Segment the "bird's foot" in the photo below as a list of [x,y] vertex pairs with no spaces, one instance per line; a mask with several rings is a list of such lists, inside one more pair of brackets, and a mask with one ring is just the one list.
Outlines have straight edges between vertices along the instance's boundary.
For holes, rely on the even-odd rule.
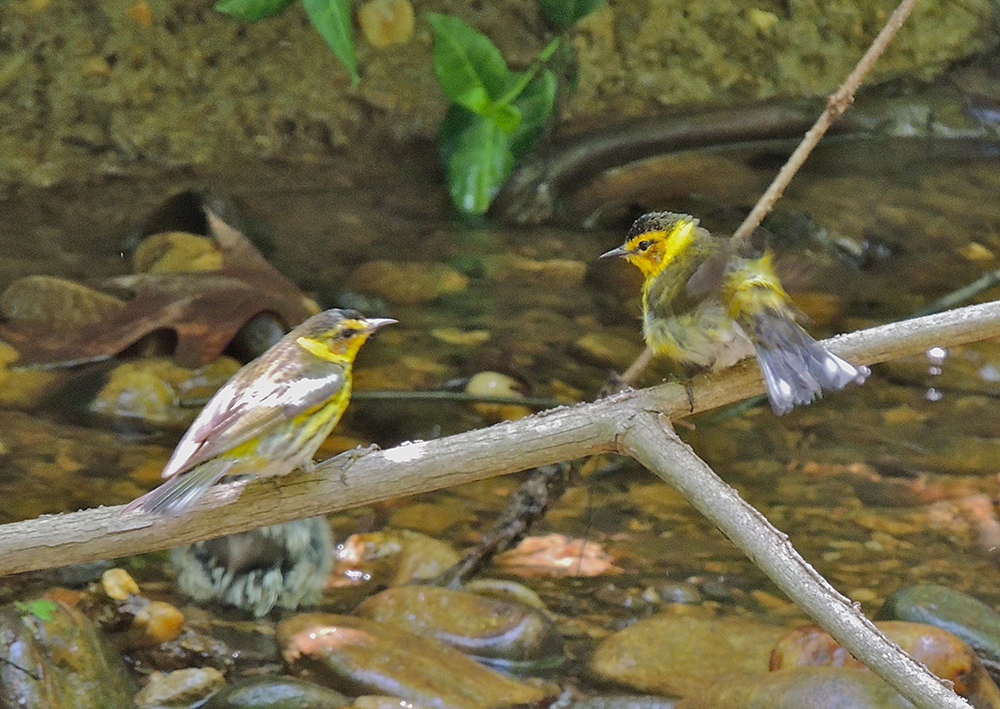
[[333,460],[338,462],[341,472],[341,483],[347,485],[346,476],[347,472],[352,465],[358,460],[381,449],[378,444],[373,443],[367,446],[360,446],[343,452],[335,456]]

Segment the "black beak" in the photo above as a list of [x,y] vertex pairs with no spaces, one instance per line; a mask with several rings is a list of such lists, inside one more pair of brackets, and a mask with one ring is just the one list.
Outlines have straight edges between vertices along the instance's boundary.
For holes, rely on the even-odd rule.
[[627,256],[630,252],[623,246],[604,252],[599,258],[602,259],[613,257],[622,257]]

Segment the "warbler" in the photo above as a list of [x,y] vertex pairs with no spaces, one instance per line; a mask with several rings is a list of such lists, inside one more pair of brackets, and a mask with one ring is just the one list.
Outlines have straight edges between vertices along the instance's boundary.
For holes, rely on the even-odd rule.
[[271,476],[285,474],[297,468],[312,470],[314,453],[336,425],[350,400],[352,364],[361,346],[375,330],[397,321],[386,318],[366,318],[354,311],[331,309],[315,315],[301,323],[256,359],[245,365],[210,399],[176,447],[161,474],[168,481],[128,504],[123,513],[139,510],[167,514],[180,513],[225,476]]
[[870,373],[867,367],[854,365],[827,351],[796,323],[796,310],[775,273],[769,250],[760,255],[748,253],[748,247],[735,247],[729,239],[712,236],[693,216],[668,212],[654,212],[639,217],[630,228],[624,245],[604,253],[601,257],[622,257],[640,269],[644,277],[642,292],[644,338],[654,352],[678,364],[688,375],[699,369],[722,369],[754,353],[761,368],[772,410],[780,416],[798,405],[810,403],[825,390],[839,389],[851,382],[862,383]]

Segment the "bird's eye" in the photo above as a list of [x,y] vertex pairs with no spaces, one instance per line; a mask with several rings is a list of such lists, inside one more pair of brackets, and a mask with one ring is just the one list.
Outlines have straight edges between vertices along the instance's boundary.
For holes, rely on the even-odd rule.
[[646,251],[652,246],[653,242],[652,240],[643,240],[638,243],[636,247],[638,251]]
[[349,339],[355,335],[359,332],[357,329],[351,328],[347,328],[341,331],[340,335],[342,339]]

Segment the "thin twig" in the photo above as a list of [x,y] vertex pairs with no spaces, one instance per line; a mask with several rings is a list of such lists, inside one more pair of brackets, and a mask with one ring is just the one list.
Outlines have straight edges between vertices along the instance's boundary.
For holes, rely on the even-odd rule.
[[919,0],[902,0],[862,58],[838,89],[828,100],[826,110],[822,113],[749,214],[733,235],[731,240],[738,242],[747,239],[770,211],[803,163],[830,126],[853,102],[854,96],[862,81],[869,72]]
[[[834,94],[829,97],[826,108],[803,138],[799,145],[786,162],[768,188],[730,239],[735,243],[748,239],[781,196],[793,177],[801,167],[814,148],[836,119],[840,117],[853,102],[855,92],[919,0],[902,0],[858,63]],[[632,386],[655,355],[648,346],[619,379],[624,383]]]

